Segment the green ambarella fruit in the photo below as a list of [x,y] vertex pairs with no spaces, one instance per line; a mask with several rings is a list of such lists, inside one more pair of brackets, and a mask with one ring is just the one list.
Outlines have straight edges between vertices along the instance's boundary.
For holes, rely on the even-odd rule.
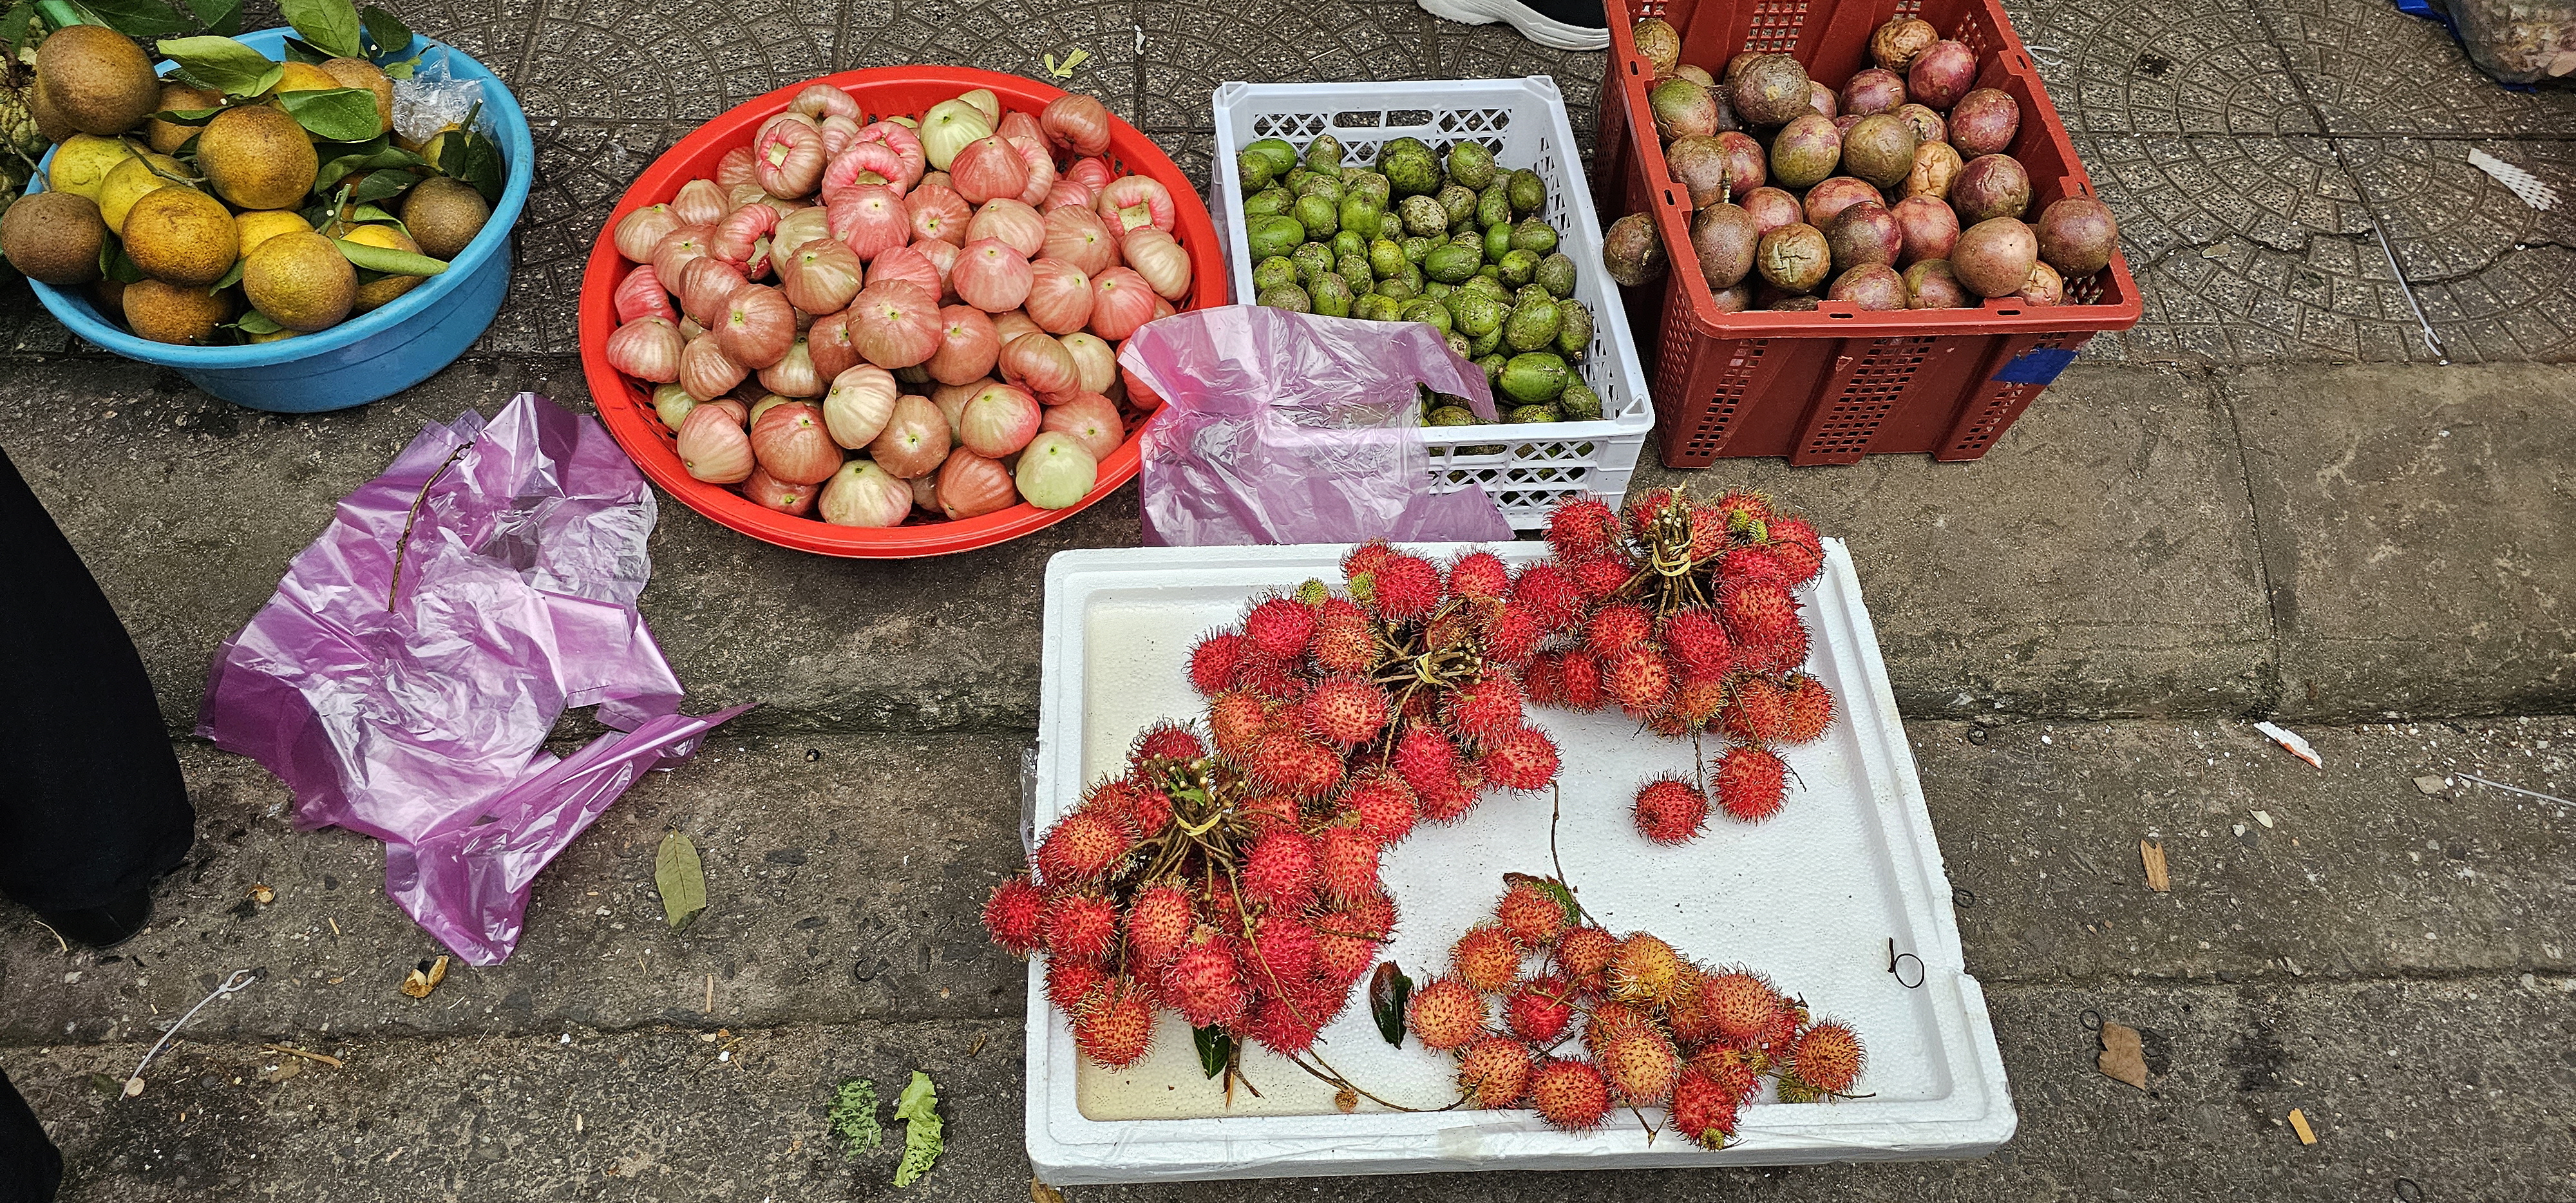
[[1321,196],[1336,206],[1345,198],[1345,189],[1337,177],[1315,174],[1311,174],[1294,190],[1300,198],[1308,196]]
[[1490,186],[1496,175],[1496,165],[1491,151],[1481,144],[1471,141],[1461,141],[1452,147],[1447,158],[1447,172],[1454,182],[1467,188],[1480,191]]
[[1489,296],[1501,304],[1509,304],[1510,294],[1492,277],[1481,273],[1460,284],[1461,292],[1471,292]]
[[1298,166],[1299,158],[1294,147],[1283,139],[1275,138],[1264,138],[1247,144],[1241,153],[1248,156],[1257,156],[1265,162],[1272,177],[1283,175]]
[[1401,245],[1390,239],[1381,237],[1370,244],[1368,254],[1373,278],[1380,278],[1399,274],[1408,260]]
[[1345,151],[1341,140],[1328,133],[1316,135],[1306,147],[1303,157],[1304,166],[1313,171],[1338,173],[1343,165]]
[[1516,307],[1526,305],[1545,303],[1552,304],[1556,301],[1553,295],[1537,285],[1533,283],[1521,287],[1514,293],[1511,303]]
[[1410,302],[1420,295],[1419,286],[1409,277],[1414,273],[1410,271],[1378,279],[1372,287],[1376,294],[1401,302]]
[[1534,269],[1533,281],[1559,299],[1569,297],[1577,284],[1576,268],[1571,258],[1560,251],[1547,254]]
[[1545,181],[1532,170],[1520,169],[1512,172],[1506,181],[1511,206],[1515,214],[1525,216],[1537,213],[1546,203],[1547,191]]
[[1487,376],[1489,387],[1497,385],[1503,372],[1508,365],[1507,358],[1497,352],[1489,351],[1475,359],[1475,363]]
[[1504,342],[1516,352],[1530,352],[1553,348],[1562,320],[1561,313],[1553,300],[1517,305],[1505,325]]
[[1472,357],[1470,342],[1463,336],[1453,331],[1445,335],[1444,340],[1449,350],[1454,354],[1463,359],[1467,359]]
[[1369,238],[1346,227],[1334,236],[1331,245],[1337,260],[1344,256],[1355,255],[1365,256]]
[[1446,235],[1448,227],[1447,213],[1435,197],[1424,195],[1406,196],[1399,204],[1398,211],[1407,233],[1419,237],[1433,237]]
[[1505,416],[1504,421],[1511,424],[1527,424],[1562,422],[1563,417],[1556,406],[1544,404],[1514,406]]
[[1359,254],[1342,254],[1336,258],[1335,273],[1347,281],[1356,289],[1365,289],[1374,283],[1375,277],[1369,257]]
[[1470,358],[1480,360],[1488,356],[1497,356],[1502,346],[1502,333],[1499,327],[1481,336],[1475,336],[1470,339]]
[[1447,242],[1461,246],[1477,253],[1481,265],[1484,246],[1484,236],[1471,227],[1461,229],[1447,237]]
[[1558,243],[1558,233],[1543,220],[1532,217],[1522,221],[1514,227],[1511,238],[1513,249],[1530,251],[1539,256],[1545,256],[1555,251]]
[[1263,189],[1246,198],[1244,209],[1246,219],[1256,219],[1284,215],[1297,198],[1285,187],[1272,186]]
[[1521,404],[1542,404],[1554,401],[1564,391],[1569,379],[1568,369],[1561,358],[1550,352],[1529,352],[1510,357],[1497,380],[1497,387],[1512,400]]
[[1376,203],[1362,196],[1345,195],[1338,208],[1338,228],[1362,240],[1377,236],[1382,218],[1382,211]]
[[1486,227],[1482,240],[1484,257],[1487,262],[1497,262],[1512,249],[1510,240],[1513,227],[1508,221],[1494,223]]
[[1256,305],[1278,308],[1299,313],[1313,313],[1312,297],[1305,289],[1292,284],[1279,286],[1259,292],[1256,297]]
[[1307,240],[1307,230],[1294,218],[1285,215],[1251,219],[1247,224],[1247,247],[1249,255],[1257,262],[1274,256],[1286,257]]
[[1354,175],[1345,175],[1346,196],[1356,195],[1365,197],[1383,210],[1392,199],[1391,181],[1383,173],[1372,171],[1361,171]]
[[1496,332],[1503,324],[1506,309],[1498,300],[1481,292],[1462,288],[1453,293],[1449,301],[1455,328],[1472,338],[1481,338]]
[[1418,267],[1422,266],[1422,261],[1431,257],[1431,248],[1440,245],[1430,239],[1416,236],[1407,236],[1403,242],[1398,244],[1404,248],[1404,261]]
[[1404,305],[1401,314],[1401,320],[1419,322],[1433,326],[1445,336],[1453,331],[1452,320],[1445,306],[1434,300],[1426,298],[1418,298]]
[[1457,228],[1470,222],[1475,215],[1479,196],[1472,190],[1458,184],[1451,184],[1439,189],[1438,196],[1451,228]]
[[1352,287],[1338,274],[1328,272],[1319,276],[1308,288],[1312,313],[1330,317],[1350,317],[1353,310],[1354,298]]
[[1238,154],[1236,165],[1241,187],[1247,194],[1266,188],[1277,177],[1269,158],[1247,149]]
[[1566,299],[1557,302],[1561,319],[1556,341],[1556,349],[1571,362],[1582,362],[1588,355],[1595,330],[1595,318],[1587,306],[1579,300]]
[[1405,197],[1435,192],[1442,186],[1443,178],[1437,158],[1416,140],[1407,145],[1403,139],[1389,145],[1381,154],[1378,165],[1390,182],[1394,196]]
[[1602,402],[1596,392],[1587,385],[1578,380],[1568,383],[1557,403],[1567,420],[1578,421],[1589,421],[1602,419],[1603,413]]
[[1305,228],[1308,239],[1329,239],[1338,229],[1338,207],[1335,202],[1321,194],[1310,192],[1297,200],[1290,214]]
[[1524,249],[1514,249],[1502,257],[1497,263],[1501,283],[1515,290],[1531,283],[1539,257],[1536,253]]
[[1376,321],[1398,321],[1402,306],[1401,301],[1373,292],[1355,297],[1352,310],[1353,317]]
[[1423,291],[1422,295],[1431,299],[1445,302],[1454,290],[1452,285],[1438,281],[1428,281],[1423,286]]
[[1436,427],[1470,426],[1479,424],[1479,420],[1472,411],[1462,406],[1442,406],[1432,409],[1427,416],[1427,424]]
[[1314,177],[1314,173],[1301,166],[1291,170],[1279,178],[1278,185],[1285,188],[1295,195],[1302,195],[1302,185]]
[[1478,225],[1489,228],[1498,224],[1508,226],[1513,216],[1508,185],[1500,181],[1486,186],[1480,194],[1475,217]]
[[1474,276],[1482,261],[1481,248],[1469,248],[1453,242],[1444,242],[1429,252],[1423,266],[1424,273],[1433,280],[1451,284],[1460,283]]
[[1315,277],[1333,270],[1336,261],[1329,247],[1317,242],[1309,242],[1298,247],[1290,256],[1290,260],[1297,270],[1297,282],[1309,285]]
[[1295,263],[1287,256],[1275,255],[1264,258],[1257,262],[1253,274],[1253,283],[1256,294],[1281,285],[1293,285],[1298,281],[1300,273]]

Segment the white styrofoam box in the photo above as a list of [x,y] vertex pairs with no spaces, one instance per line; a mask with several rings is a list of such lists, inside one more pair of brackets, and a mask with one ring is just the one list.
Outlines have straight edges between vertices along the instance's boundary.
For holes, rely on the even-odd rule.
[[[1168,1014],[1146,1061],[1119,1072],[1081,1061],[1033,961],[1027,993],[1026,1147],[1040,1178],[1058,1184],[1476,1170],[1656,1168],[1978,1156],[2011,1138],[2017,1122],[1979,984],[1964,969],[1947,879],[1847,549],[1828,539],[1826,572],[1803,592],[1814,644],[1808,668],[1835,691],[1839,711],[1825,738],[1786,753],[1797,779],[1782,815],[1756,826],[1715,818],[1702,838],[1674,849],[1652,845],[1635,831],[1630,811],[1637,784],[1659,770],[1688,771],[1690,744],[1642,733],[1625,717],[1534,706],[1529,713],[1563,748],[1559,855],[1581,902],[1613,931],[1652,930],[1700,961],[1754,966],[1823,1015],[1852,1023],[1869,1050],[1856,1098],[1827,1104],[1748,1106],[1735,1146],[1709,1152],[1668,1133],[1651,1143],[1630,1116],[1591,1134],[1556,1133],[1527,1111],[1337,1112],[1329,1088],[1258,1046],[1245,1049],[1244,1071],[1262,1097],[1237,1089],[1232,1107],[1200,1071],[1187,1027]],[[1046,579],[1044,677],[1033,818],[1040,829],[1078,802],[1084,783],[1119,770],[1134,736],[1155,719],[1196,717],[1203,704],[1186,683],[1186,652],[1204,631],[1236,620],[1252,595],[1312,578],[1335,581],[1342,546],[1076,550],[1053,557]],[[1551,874],[1549,796],[1492,794],[1455,826],[1422,825],[1384,861],[1401,923],[1384,954],[1421,980],[1444,965],[1449,944],[1500,897],[1504,871]],[[1376,1031],[1364,998],[1356,998],[1317,1046],[1325,1061],[1366,1089],[1407,1106],[1441,1106],[1455,1098],[1454,1061],[1411,1040],[1390,1048]],[[1545,555],[1545,546],[1525,542],[1494,549],[1515,564]],[[1890,973],[1891,944],[1904,959],[1901,978]]]
[[1350,161],[1373,164],[1382,143],[1410,134],[1443,154],[1459,140],[1475,140],[1494,152],[1499,167],[1533,169],[1547,184],[1549,199],[1539,215],[1560,231],[1560,249],[1576,263],[1578,279],[1575,295],[1595,316],[1594,342],[1576,372],[1603,400],[1602,420],[1538,425],[1424,427],[1436,487],[1444,491],[1479,483],[1517,529],[1538,529],[1557,499],[1593,493],[1616,503],[1623,496],[1654,416],[1645,372],[1620,300],[1601,265],[1602,235],[1560,90],[1549,76],[1514,79],[1274,84],[1222,83],[1213,93],[1215,145],[1211,207],[1229,261],[1235,298],[1250,304],[1253,266],[1246,247],[1237,156],[1244,144],[1274,135],[1302,148],[1318,133],[1331,132],[1344,143]]

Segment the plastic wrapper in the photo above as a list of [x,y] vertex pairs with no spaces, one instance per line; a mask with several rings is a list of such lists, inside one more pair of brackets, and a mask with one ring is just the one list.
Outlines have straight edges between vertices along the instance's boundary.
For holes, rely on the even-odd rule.
[[[480,80],[452,78],[447,66],[448,50],[434,49],[425,55],[411,78],[394,81],[393,126],[396,132],[414,142],[425,142],[447,126],[461,124],[485,97]],[[489,132],[489,122],[478,116],[477,124]]]
[[[515,942],[527,882],[644,769],[676,764],[714,720],[673,720],[682,690],[635,606],[651,570],[645,543],[657,519],[654,497],[641,475],[596,420],[522,393],[487,424],[476,412],[424,429],[383,474],[343,498],[329,527],[293,561],[271,600],[217,654],[197,733],[273,771],[294,794],[298,827],[342,826],[387,842],[390,865],[416,865],[410,894],[393,888],[397,901],[471,964],[497,963]],[[584,706],[617,731],[559,764],[541,745],[565,710]]]
[[2569,0],[2431,0],[2430,7],[2446,18],[2474,63],[2485,73],[2504,84],[2526,85],[2566,78],[2576,71],[2576,3]]
[[1437,493],[1421,426],[1421,389],[1461,396],[1482,420],[1496,415],[1484,373],[1451,353],[1437,331],[1426,325],[1321,317],[1256,306],[1228,306],[1185,313],[1147,324],[1123,345],[1119,363],[1166,402],[1141,440],[1143,533],[1148,545],[1182,546],[1356,542],[1376,538],[1413,542],[1509,540],[1514,534],[1490,497],[1474,481]]

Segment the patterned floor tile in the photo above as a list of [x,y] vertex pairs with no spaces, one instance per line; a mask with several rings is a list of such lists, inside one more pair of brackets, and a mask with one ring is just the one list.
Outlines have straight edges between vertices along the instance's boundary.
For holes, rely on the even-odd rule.
[[2055,106],[2071,131],[2101,133],[2225,133],[2265,135],[2319,132],[2260,16],[2243,0],[2207,4],[2183,0],[2049,0],[2007,5],[2016,28],[2037,63]]
[[[2346,162],[2383,221],[2398,260],[2445,352],[2454,360],[2576,360],[2576,142],[2491,142],[2388,138],[2337,140]],[[2559,204],[2548,211],[2537,210],[2468,160],[2473,149],[2530,172],[2556,191]]]
[[1362,79],[1440,78],[1429,19],[1412,7],[1330,0],[1252,0],[1226,5],[1150,0],[1146,6],[1145,125],[1158,129],[1205,129],[1211,121],[1210,94],[1220,82],[1336,81]]
[[2268,0],[2263,13],[2302,88],[2324,119],[2328,132],[2339,134],[2399,134],[2438,137],[2563,137],[2576,135],[2576,93],[2562,88],[2532,92],[2511,92],[2479,73],[2443,25],[2399,13],[2387,0]]

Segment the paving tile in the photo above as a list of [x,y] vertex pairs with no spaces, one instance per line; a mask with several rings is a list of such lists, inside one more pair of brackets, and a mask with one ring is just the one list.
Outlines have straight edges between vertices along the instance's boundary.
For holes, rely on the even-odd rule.
[[[2556,141],[2462,141],[2389,137],[2336,139],[2343,158],[2381,219],[2409,283],[2448,356],[2456,361],[2532,360],[2561,361],[2576,357],[2576,143]],[[2473,149],[2529,171],[2556,190],[2562,202],[2550,211],[2537,210],[2467,159]]]
[[2286,359],[2397,360],[2433,358],[2423,346],[2405,298],[2376,241],[2362,194],[2325,139],[2093,134],[2075,138],[2096,189],[2121,219],[2123,250],[2141,285],[2145,316],[2122,340],[2126,354],[2135,359],[2224,363]]
[[[1126,121],[1154,120],[1151,110],[1140,110],[1136,99],[1140,75],[1137,42],[1140,28],[1149,41],[1159,27],[1154,5],[1144,0],[1057,4],[1038,0],[902,0],[895,23],[881,30],[872,28],[878,6],[854,0],[847,29],[846,66],[856,67],[908,62],[952,64],[1028,76],[1098,96]],[[1060,64],[1078,48],[1091,54],[1071,78],[1060,80],[1046,74],[1045,57],[1052,54]]]
[[738,8],[708,0],[645,4],[627,0],[551,0],[531,39],[526,66],[511,80],[534,126],[556,122],[698,123],[757,95],[827,72],[831,63],[835,12],[829,7]]
[[2143,134],[2232,134],[2270,135],[2320,132],[2312,111],[2304,105],[2254,5],[2243,0],[2037,0],[2005,7],[2037,66],[2061,118],[2073,132]]
[[2387,370],[2364,366],[2296,371],[2264,367],[2222,382],[2241,436],[2279,632],[2282,713],[2374,718],[2379,713],[2542,713],[2576,711],[2576,614],[2569,613],[2568,566],[2576,563],[2576,494],[2566,474],[2576,443],[2564,416],[2576,370],[2552,365],[2492,365],[2408,371],[2393,390]]
[[1587,159],[1595,145],[1599,96],[1607,56],[1602,53],[1562,51],[1540,46],[1500,23],[1474,26],[1434,19],[1440,59],[1435,77],[1464,79],[1513,78],[1537,75],[1552,76],[1563,97],[1577,144]]
[[1144,0],[1143,16],[1148,32],[1143,74],[1148,83],[1143,105],[1145,124],[1157,130],[1207,128],[1211,121],[1210,94],[1220,82],[1309,82],[1440,77],[1429,20],[1418,9],[1345,0],[1250,0],[1218,6],[1163,0]]
[[2448,31],[2440,24],[2404,14],[2384,0],[2271,0],[2260,9],[2302,90],[2325,121],[2326,132],[2338,134],[2407,134],[2437,137],[2563,137],[2576,132],[2576,93],[2560,87],[2533,92],[2511,92],[2478,72]]

